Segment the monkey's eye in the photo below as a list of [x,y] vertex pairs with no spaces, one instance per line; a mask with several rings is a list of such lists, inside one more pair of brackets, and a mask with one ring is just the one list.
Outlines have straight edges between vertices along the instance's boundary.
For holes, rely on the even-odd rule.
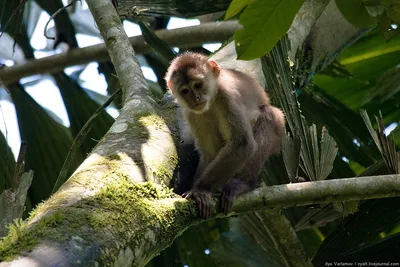
[[181,92],[181,94],[186,95],[189,91],[189,90],[185,88],[185,90],[184,88]]
[[196,90],[201,88],[201,83],[197,82],[193,85],[194,90],[195,88]]

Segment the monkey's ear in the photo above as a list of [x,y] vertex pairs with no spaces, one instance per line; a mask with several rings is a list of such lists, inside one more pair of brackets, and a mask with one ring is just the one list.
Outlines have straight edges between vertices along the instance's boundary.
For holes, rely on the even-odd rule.
[[172,95],[174,95],[174,92],[172,86],[172,82],[169,80],[167,80],[167,86]]
[[212,60],[208,60],[208,62],[212,69],[215,75],[218,76],[220,72],[220,68],[216,62]]

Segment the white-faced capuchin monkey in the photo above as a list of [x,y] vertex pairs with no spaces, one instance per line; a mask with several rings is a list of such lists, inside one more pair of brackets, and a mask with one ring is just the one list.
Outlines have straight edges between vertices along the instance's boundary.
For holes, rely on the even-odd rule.
[[259,176],[266,160],[273,154],[279,153],[282,140],[285,134],[284,116],[281,110],[271,105],[267,93],[255,80],[246,74],[238,71],[220,68],[215,61],[209,60],[207,56],[201,54],[188,52],[179,56],[172,61],[165,77],[169,89],[183,109],[184,116],[190,127],[195,140],[195,145],[200,155],[199,165],[195,174],[191,191],[183,195],[192,198],[196,201],[201,217],[208,218],[211,214],[211,198],[213,193],[221,192],[221,211],[226,214],[231,211],[234,198],[259,186],[260,182]]

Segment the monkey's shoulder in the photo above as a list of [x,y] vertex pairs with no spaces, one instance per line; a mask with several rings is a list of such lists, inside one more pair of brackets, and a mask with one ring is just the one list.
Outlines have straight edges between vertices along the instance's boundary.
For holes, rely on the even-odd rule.
[[242,119],[246,119],[253,125],[262,112],[261,107],[268,106],[269,104],[268,98],[264,97],[260,93],[260,95],[252,93],[251,90],[233,90],[231,88],[227,90],[221,90],[218,94],[215,101],[217,104],[216,106],[220,107],[220,117],[229,118],[229,122],[230,121],[238,126],[247,123]]

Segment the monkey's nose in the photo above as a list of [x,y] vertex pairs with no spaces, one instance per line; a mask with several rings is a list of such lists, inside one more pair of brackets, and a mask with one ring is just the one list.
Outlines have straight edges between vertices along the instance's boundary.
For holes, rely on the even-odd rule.
[[196,101],[199,101],[200,99],[200,95],[196,95]]

